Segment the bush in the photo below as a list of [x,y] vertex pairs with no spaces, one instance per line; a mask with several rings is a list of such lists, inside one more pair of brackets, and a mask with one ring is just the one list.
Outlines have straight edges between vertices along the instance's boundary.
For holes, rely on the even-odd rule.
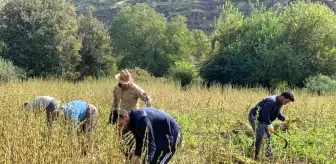
[[196,78],[197,75],[193,64],[188,62],[175,62],[175,64],[174,66],[170,68],[169,73],[172,78],[176,81],[180,81],[181,87],[184,88],[192,82],[194,78]]
[[56,0],[36,0],[22,1],[14,0],[7,2],[0,12],[0,34],[1,40],[5,43],[6,48],[2,57],[13,62],[13,64],[23,69],[27,72],[27,76],[34,77],[46,77],[49,75],[61,76],[67,79],[72,79],[78,76],[79,72],[77,72],[75,68],[78,64],[80,60],[80,56],[78,54],[81,44],[81,40],[77,37],[78,27],[78,21],[77,23],[75,8],[70,1]]
[[289,87],[303,87],[305,79],[312,75],[319,73],[330,75],[336,74],[335,45],[336,47],[336,18],[334,13],[326,6],[316,3],[307,3],[302,1],[298,1],[284,7],[280,10],[266,10],[265,8],[256,6],[249,15],[244,15],[235,8],[229,3],[223,6],[222,11],[216,24],[213,42],[216,47],[214,54],[210,56],[202,66],[200,71],[200,75],[209,82],[217,81],[223,84],[230,84],[246,86],[262,86],[273,89],[276,85],[272,82],[286,82]]
[[324,94],[330,92],[334,92],[336,89],[336,80],[333,79],[327,76],[320,74],[316,75],[318,76],[313,76],[306,79],[305,81],[305,85],[308,91],[311,92],[316,93],[319,95]]
[[127,69],[131,74],[134,80],[137,81],[146,81],[150,80],[152,76],[150,75],[152,74],[147,71],[143,69],[137,68],[133,68],[135,69]]
[[24,71],[14,66],[12,62],[4,60],[3,58],[0,58],[0,81],[3,82],[7,82],[13,80],[20,79],[18,78],[22,78],[26,75],[24,75]]

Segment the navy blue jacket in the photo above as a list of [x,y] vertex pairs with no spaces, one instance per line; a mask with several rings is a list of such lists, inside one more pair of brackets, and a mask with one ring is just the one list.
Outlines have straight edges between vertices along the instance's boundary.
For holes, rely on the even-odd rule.
[[[136,140],[136,144],[135,155],[140,156],[141,154],[144,141],[148,141],[148,162],[151,162],[153,158],[156,151],[163,151],[167,152],[175,150],[175,146],[176,141],[180,128],[178,124],[174,118],[168,114],[160,110],[153,108],[149,107],[145,107],[137,110],[130,110],[130,121],[129,128],[133,134]],[[148,126],[148,132],[146,130]],[[147,138],[144,137],[147,135]],[[144,146],[147,147],[147,145]]]
[[271,124],[276,118],[280,119],[281,121],[285,121],[285,118],[280,111],[282,106],[278,101],[278,97],[277,95],[273,95],[265,98],[261,101],[253,108],[251,109],[250,113],[252,116],[256,116],[258,108],[259,110],[260,108],[259,114],[258,121],[265,123],[267,125]]

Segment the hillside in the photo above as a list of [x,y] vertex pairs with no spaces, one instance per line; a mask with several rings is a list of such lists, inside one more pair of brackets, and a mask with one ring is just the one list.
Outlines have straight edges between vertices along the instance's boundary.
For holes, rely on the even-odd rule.
[[[88,7],[92,6],[96,8],[94,15],[106,25],[108,25],[112,22],[113,18],[122,7],[136,4],[137,3],[146,3],[150,6],[154,8],[159,12],[164,14],[168,19],[175,15],[180,14],[185,15],[188,19],[188,27],[192,29],[201,29],[208,33],[214,29],[214,21],[219,15],[219,10],[218,6],[224,4],[226,0],[121,0],[123,1],[115,0],[73,0],[77,8],[78,13],[85,11]],[[247,14],[251,10],[247,0],[233,0],[232,3],[244,13]],[[280,4],[288,3],[288,0],[261,0],[262,3],[269,7]],[[322,0],[323,2],[335,11],[336,11],[336,0]]]

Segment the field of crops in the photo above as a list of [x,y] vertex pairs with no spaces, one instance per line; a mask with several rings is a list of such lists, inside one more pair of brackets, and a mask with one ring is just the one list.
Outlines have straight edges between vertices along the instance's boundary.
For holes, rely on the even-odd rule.
[[[105,79],[94,81],[87,81],[75,84],[57,80],[44,81],[37,79],[19,83],[0,84],[1,93],[0,98],[0,163],[113,163],[118,164],[123,162],[123,157],[118,147],[117,136],[113,126],[105,127],[109,114],[112,101],[112,90],[117,81]],[[268,95],[267,90],[259,89],[232,88],[227,86],[222,89],[218,87],[214,87],[209,90],[195,86],[186,91],[182,91],[172,83],[167,83],[154,79],[146,81],[137,81],[138,85],[145,89],[153,101],[153,106],[161,109],[173,115],[178,121],[184,133],[183,147],[178,150],[171,163],[178,164],[187,163],[253,163],[250,157],[251,151],[250,146],[254,139],[244,132],[248,130],[247,113],[259,100]],[[272,159],[261,158],[261,163],[336,163],[336,121],[335,117],[336,101],[336,96],[314,96],[298,90],[294,92],[297,101],[284,107],[283,113],[287,118],[296,120],[290,127],[287,133],[277,129],[279,134],[288,139],[290,144],[287,149],[283,149],[284,143],[282,139],[274,135],[272,136],[273,142],[274,155]],[[45,113],[40,113],[36,117],[31,113],[27,121],[22,106],[26,102],[39,95],[48,95],[58,98],[62,103],[76,99],[83,99],[97,106],[99,113],[98,127],[93,137],[95,142],[88,156],[82,156],[77,136],[70,133],[63,120],[59,120],[55,123],[55,127],[50,136],[45,125]],[[143,105],[142,101],[139,105]]]

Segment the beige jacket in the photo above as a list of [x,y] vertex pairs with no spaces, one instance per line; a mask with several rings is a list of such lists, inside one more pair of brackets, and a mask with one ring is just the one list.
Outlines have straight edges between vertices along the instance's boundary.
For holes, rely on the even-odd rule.
[[144,90],[135,84],[133,82],[130,87],[126,89],[122,89],[119,85],[116,85],[113,91],[113,97],[112,110],[118,110],[120,105],[120,109],[130,110],[139,108],[138,107],[138,100],[139,98],[146,103],[146,107],[150,107],[151,105],[151,100],[150,98]]

